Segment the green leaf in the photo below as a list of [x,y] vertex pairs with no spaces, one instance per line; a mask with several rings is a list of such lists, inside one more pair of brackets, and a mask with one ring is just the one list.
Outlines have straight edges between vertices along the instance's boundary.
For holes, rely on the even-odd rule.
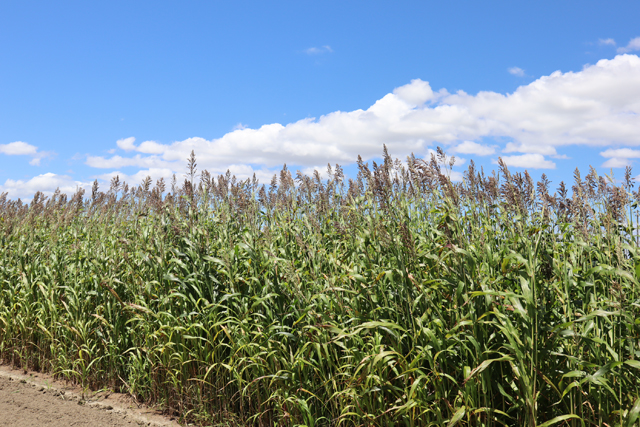
[[624,364],[628,365],[635,368],[640,369],[640,361],[636,360],[627,360],[629,361],[625,361]]
[[542,424],[538,425],[538,427],[547,427],[565,420],[570,419],[578,419],[582,421],[582,419],[578,416],[574,414],[570,414],[568,415],[564,415],[556,417]]
[[465,384],[472,377],[476,374],[481,372],[487,368],[491,363],[499,361],[511,361],[515,360],[512,357],[508,356],[505,356],[495,359],[486,360],[482,362],[482,363],[472,370],[468,376],[464,381]]
[[635,402],[634,406],[633,406],[629,412],[625,421],[625,426],[632,427],[636,422],[640,416],[640,398],[638,398]]
[[563,375],[563,378],[567,378],[582,377],[586,375],[586,372],[579,370],[573,370],[575,371],[567,372],[569,373]]
[[447,427],[452,427],[458,424],[458,423],[462,418],[465,414],[466,410],[465,406],[461,406],[454,414],[454,415],[448,424]]
[[570,390],[581,385],[580,384],[578,381],[574,381],[568,385],[565,389],[562,394],[561,399],[563,399]]

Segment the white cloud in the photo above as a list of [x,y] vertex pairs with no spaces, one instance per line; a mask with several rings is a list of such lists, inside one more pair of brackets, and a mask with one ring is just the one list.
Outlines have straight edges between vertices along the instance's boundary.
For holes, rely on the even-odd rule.
[[427,159],[430,159],[432,155],[435,156],[438,161],[438,164],[442,166],[448,167],[452,157],[454,157],[454,166],[461,166],[466,163],[466,159],[458,156],[446,155],[444,161],[440,161],[438,157],[439,157],[437,151],[432,149],[428,149],[424,157]]
[[307,49],[304,50],[304,52],[310,55],[314,55],[326,53],[332,53],[333,49],[329,46],[327,45],[323,45],[325,46],[317,47],[311,47]]
[[465,141],[453,148],[453,152],[464,154],[471,154],[481,156],[485,156],[490,155],[495,153],[495,147],[482,145],[471,141]]
[[12,199],[22,198],[30,200],[37,191],[41,191],[47,196],[51,196],[58,187],[62,193],[69,195],[74,194],[78,188],[85,188],[85,190],[89,190],[91,186],[91,182],[84,182],[73,180],[69,175],[59,175],[52,173],[46,173],[34,177],[26,181],[22,180],[17,180],[7,179],[3,185],[0,185],[0,193],[8,192],[8,197]]
[[640,144],[640,127],[638,119],[640,112],[640,58],[634,55],[622,55],[610,60],[602,60],[594,65],[587,66],[580,72],[562,73],[558,71],[519,88],[512,94],[504,95],[493,92],[481,92],[477,95],[458,94],[448,97],[445,102],[471,116],[475,134],[512,137],[518,144],[557,146],[573,144],[596,145],[608,145],[614,143]]
[[245,165],[253,171],[271,171],[285,163],[303,168],[336,163],[351,164],[360,154],[365,161],[381,156],[382,145],[386,144],[392,157],[403,158],[413,152],[418,156],[428,155],[429,148],[437,144],[461,153],[479,148],[475,144],[484,138],[510,138],[503,152],[524,154],[506,157],[515,165],[527,161],[526,167],[554,168],[555,164],[543,156],[563,157],[557,155],[558,147],[572,145],[601,146],[623,145],[640,148],[640,58],[635,55],[621,55],[584,67],[581,71],[564,73],[557,71],[519,88],[513,93],[480,92],[476,96],[461,91],[452,95],[443,89],[435,92],[427,82],[417,79],[384,96],[368,108],[345,112],[340,111],[287,124],[267,124],[256,129],[246,128],[234,130],[217,139],[209,140],[197,137],[166,144],[148,140],[136,146],[134,138],[119,140],[116,145],[131,154],[105,157],[87,156],[87,164],[95,168],[118,169],[126,167],[168,169],[183,173],[191,149],[196,151],[199,170],[207,169],[213,173],[223,173],[231,165]]
[[636,37],[636,38],[631,39],[627,45],[627,46],[623,47],[619,47],[617,50],[618,53],[626,53],[640,50],[640,37]]
[[616,157],[621,158],[640,158],[640,150],[636,150],[627,148],[623,148],[619,149],[609,149],[599,153],[600,155],[606,158],[612,158]]
[[636,150],[627,148],[622,148],[618,149],[609,149],[599,153],[600,155],[609,159],[603,163],[601,167],[612,168],[621,168],[632,165],[632,159],[640,158],[640,150]]
[[37,147],[28,143],[20,141],[16,141],[8,144],[0,144],[0,153],[7,155],[24,155],[32,157],[29,163],[30,165],[39,166],[41,161],[43,158],[52,156],[54,154],[51,152],[46,152],[38,151]]
[[623,158],[613,157],[604,162],[602,165],[603,168],[621,168],[632,165],[632,161],[631,160],[627,158]]
[[147,154],[162,154],[166,147],[154,141],[145,141],[137,147],[136,151]]
[[0,144],[0,153],[8,155],[29,155],[34,156],[37,152],[37,147],[27,143],[21,141],[18,141],[7,144]]
[[[101,191],[108,191],[111,179],[117,176],[119,177],[120,182],[124,182],[131,186],[138,186],[147,176],[151,177],[154,182],[162,178],[165,180],[165,185],[169,187],[173,173],[172,169],[153,168],[141,170],[133,174],[127,174],[120,171],[115,171],[94,176],[93,179],[98,179],[100,183]],[[179,184],[181,184],[184,180],[184,176],[176,176]]]
[[[555,169],[556,165],[552,161],[546,160],[543,155],[539,154],[523,154],[525,155],[505,156],[501,157],[504,162],[510,167],[517,167],[529,169]],[[497,160],[492,163],[497,164]]]
[[[91,191],[93,180],[98,179],[100,191],[107,192],[110,187],[110,182],[113,177],[119,176],[120,182],[126,183],[131,187],[140,185],[147,176],[151,177],[154,185],[160,178],[164,179],[166,190],[170,190],[172,177],[175,171],[171,169],[155,168],[148,169],[140,170],[132,174],[127,174],[120,171],[114,171],[92,176],[90,181],[86,182],[75,180],[68,175],[61,175],[53,173],[47,173],[39,175],[27,180],[16,180],[8,179],[0,188],[0,193],[7,192],[10,199],[21,199],[26,202],[30,201],[37,191],[41,191],[45,196],[50,197],[56,189],[70,197],[80,188],[84,188],[87,193]],[[229,165],[228,170],[239,179],[251,178],[254,173],[261,183],[268,184],[275,173],[279,174],[280,168],[269,170],[264,168],[260,169],[255,169],[247,165]],[[177,185],[182,186],[186,177],[183,173],[176,173]],[[217,171],[220,175],[225,173],[227,169]],[[180,169],[184,171],[184,166]]]
[[[135,151],[146,154],[161,154],[166,150],[166,146],[158,143],[154,141],[144,141],[138,146],[134,145],[136,138],[134,137],[130,137],[116,141],[117,146],[125,151]],[[113,153],[111,150],[108,152]]]
[[117,146],[121,149],[127,151],[131,151],[135,149],[136,148],[134,144],[136,138],[132,137],[128,137],[128,138],[121,139],[116,142]]
[[550,155],[554,156],[558,154],[554,146],[546,145],[539,145],[523,143],[518,143],[508,142],[502,152],[508,153],[513,152],[517,152],[529,154],[535,154]]
[[456,182],[462,182],[464,178],[463,173],[458,171],[450,171],[449,175],[448,175],[451,181]]
[[[125,182],[130,186],[140,185],[147,176],[151,177],[154,183],[160,178],[164,178],[166,189],[170,188],[172,178],[175,173],[177,184],[181,187],[186,177],[185,168],[182,164],[177,173],[175,169],[165,168],[152,168],[140,170],[132,174],[123,173],[122,171],[113,171],[93,176],[92,180],[98,178],[102,191],[107,191],[111,179],[118,175],[121,182]],[[232,164],[223,169],[207,169],[215,179],[219,175],[224,175],[227,170],[239,180],[250,179],[255,175],[261,184],[268,184],[271,180],[274,174],[279,175],[281,167],[272,169],[262,168],[254,168],[250,165],[236,164]],[[197,179],[199,181],[202,169],[198,168]],[[310,172],[313,173],[313,168],[307,168],[304,173]],[[291,170],[294,177],[296,171]],[[322,173],[322,168],[318,168]]]
[[433,101],[447,94],[447,92],[434,93],[428,82],[423,81],[419,79],[413,79],[410,84],[395,88],[392,94],[412,107],[416,107],[426,103],[428,101]]
[[304,168],[300,171],[305,175],[310,176],[314,176],[316,170],[319,174],[322,179],[326,179],[327,168],[326,167],[314,166],[315,167],[310,167]]
[[147,168],[158,167],[166,167],[170,165],[170,163],[163,160],[157,156],[142,156],[138,154],[133,157],[123,157],[116,155],[109,158],[106,158],[98,156],[88,156],[86,162],[87,165],[95,168],[106,169],[110,169],[134,166],[135,167]]
[[525,71],[522,69],[518,67],[510,67],[509,69],[508,67],[508,72],[513,75],[521,77],[525,75]]
[[616,43],[614,39],[612,38],[608,38],[606,39],[599,39],[598,44],[601,45],[607,45],[616,46]]

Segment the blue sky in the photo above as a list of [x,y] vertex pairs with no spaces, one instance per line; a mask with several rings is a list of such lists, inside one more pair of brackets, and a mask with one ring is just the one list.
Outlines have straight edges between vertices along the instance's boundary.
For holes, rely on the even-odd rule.
[[255,174],[264,182],[286,162],[291,169],[309,172],[330,162],[349,167],[360,153],[366,161],[379,157],[385,143],[394,157],[427,156],[438,144],[462,160],[456,176],[467,167],[470,159],[490,171],[501,155],[515,172],[527,167],[535,178],[545,172],[556,186],[560,180],[571,181],[576,166],[586,174],[591,164],[603,175],[612,169],[618,177],[640,157],[640,3],[582,1],[477,2],[367,1],[106,2],[1,2],[0,12],[0,192],[28,200],[36,190],[50,194],[58,187],[69,193],[98,179],[106,189],[108,179],[117,174],[131,184],[138,184],[148,174],[155,179],[177,173],[182,180],[188,154],[194,148],[200,168],[218,174],[230,169],[241,178]]

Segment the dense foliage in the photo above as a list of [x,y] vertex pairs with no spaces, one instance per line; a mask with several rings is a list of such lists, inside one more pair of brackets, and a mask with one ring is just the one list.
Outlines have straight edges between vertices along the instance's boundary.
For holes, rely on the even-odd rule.
[[486,175],[471,164],[462,182],[454,183],[447,176],[451,164],[443,153],[426,161],[410,157],[405,164],[391,159],[385,152],[384,162],[371,168],[360,160],[357,179],[345,180],[340,166],[328,169],[328,179],[291,174],[285,167],[267,188],[252,180],[239,181],[229,175],[213,178],[206,171],[198,175],[193,152],[185,184],[166,189],[163,181],[130,187],[114,179],[108,192],[100,192],[96,181],[90,196],[80,191],[70,199],[58,193],[48,199],[38,192],[29,205],[0,196],[0,358],[23,368],[51,371],[91,389],[112,388],[192,421],[217,425],[512,425],[634,425],[640,411],[640,256],[634,228],[637,198],[629,169],[622,184],[590,172],[583,180],[577,170],[571,196],[563,182],[552,196],[546,178],[535,184],[528,174],[511,174],[501,161],[499,172]]

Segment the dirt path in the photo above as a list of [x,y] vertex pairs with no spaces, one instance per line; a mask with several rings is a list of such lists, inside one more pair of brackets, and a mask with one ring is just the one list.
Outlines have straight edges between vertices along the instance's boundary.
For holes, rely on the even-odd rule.
[[45,426],[60,427],[64,426],[101,427],[129,427],[138,425],[164,427],[180,427],[174,420],[163,417],[153,410],[137,408],[123,395],[104,393],[82,397],[82,390],[54,380],[49,376],[36,373],[24,373],[0,364],[0,426],[25,427]]

